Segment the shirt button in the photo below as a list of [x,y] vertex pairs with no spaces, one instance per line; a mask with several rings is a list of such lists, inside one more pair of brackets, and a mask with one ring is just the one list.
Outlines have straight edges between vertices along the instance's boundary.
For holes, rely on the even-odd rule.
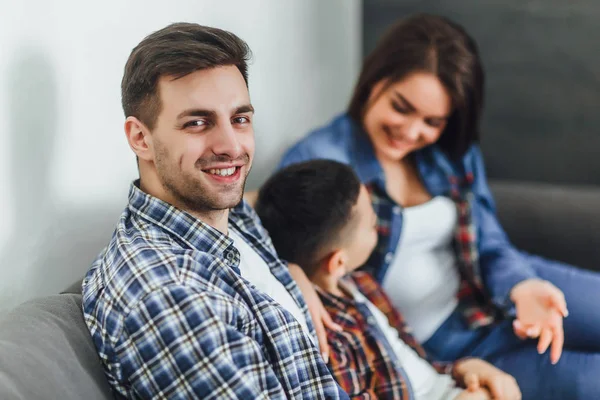
[[225,256],[227,260],[231,262],[233,260],[233,256],[234,257],[232,252],[226,252]]
[[388,252],[385,256],[385,261],[386,263],[390,263],[391,262],[393,258],[393,254],[392,252]]
[[398,215],[401,213],[401,208],[398,206],[394,206],[392,210],[393,214]]
[[375,321],[374,317],[370,316],[367,319],[367,323],[370,325],[375,325]]

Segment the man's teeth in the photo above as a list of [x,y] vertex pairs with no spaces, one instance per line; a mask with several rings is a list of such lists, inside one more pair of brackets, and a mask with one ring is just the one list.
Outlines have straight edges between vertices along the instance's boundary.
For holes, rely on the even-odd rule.
[[232,168],[220,169],[210,169],[209,172],[211,174],[222,176],[230,176],[234,174],[236,168],[234,167],[230,167]]

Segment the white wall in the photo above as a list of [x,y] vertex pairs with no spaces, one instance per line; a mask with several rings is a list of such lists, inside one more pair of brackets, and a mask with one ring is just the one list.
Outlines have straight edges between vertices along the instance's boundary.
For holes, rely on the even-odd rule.
[[125,141],[119,90],[123,67],[131,49],[146,35],[172,22],[190,21],[231,30],[249,43],[254,55],[250,71],[250,92],[256,111],[257,156],[248,187],[257,187],[273,168],[285,147],[312,128],[325,122],[345,107],[357,72],[360,58],[360,0],[268,0],[210,1],[106,0],[99,2],[68,0],[0,0],[0,178],[0,312],[30,298],[58,292],[83,275],[95,256],[108,241],[117,218],[125,204],[129,182],[136,177],[135,160]]

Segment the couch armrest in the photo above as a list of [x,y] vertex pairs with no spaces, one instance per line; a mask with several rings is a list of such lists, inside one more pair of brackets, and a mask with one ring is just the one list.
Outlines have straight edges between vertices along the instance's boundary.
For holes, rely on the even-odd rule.
[[519,248],[528,252],[565,262],[588,269],[600,270],[600,188],[592,186],[568,186],[521,182],[512,182],[494,181],[490,186],[495,198],[499,218],[511,241]]

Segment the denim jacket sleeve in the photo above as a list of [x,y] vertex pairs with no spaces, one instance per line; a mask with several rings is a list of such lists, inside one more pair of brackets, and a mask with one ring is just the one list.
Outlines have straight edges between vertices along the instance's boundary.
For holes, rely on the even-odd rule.
[[337,143],[332,137],[334,132],[328,131],[317,131],[294,145],[290,149],[286,151],[277,169],[283,168],[289,165],[315,159],[325,159],[332,160],[348,164],[349,162],[349,151],[347,147],[347,143]]
[[497,218],[495,206],[486,178],[482,154],[478,146],[473,146],[467,155],[466,165],[472,172],[474,177],[473,192],[475,198],[474,211],[474,218],[477,226],[479,261],[483,280],[490,293],[495,304],[506,310],[510,305],[510,292],[517,283],[527,279],[537,277],[526,256],[512,245]]
[[277,170],[281,169],[290,165],[293,164],[309,160],[314,158],[306,148],[303,148],[300,144],[296,144],[285,152],[277,168]]
[[352,133],[353,125],[347,116],[342,116],[335,119],[328,125],[313,131],[286,151],[277,169],[280,169],[289,165],[314,159],[327,159],[336,161],[347,164],[351,164],[351,159],[350,155],[353,144]]

